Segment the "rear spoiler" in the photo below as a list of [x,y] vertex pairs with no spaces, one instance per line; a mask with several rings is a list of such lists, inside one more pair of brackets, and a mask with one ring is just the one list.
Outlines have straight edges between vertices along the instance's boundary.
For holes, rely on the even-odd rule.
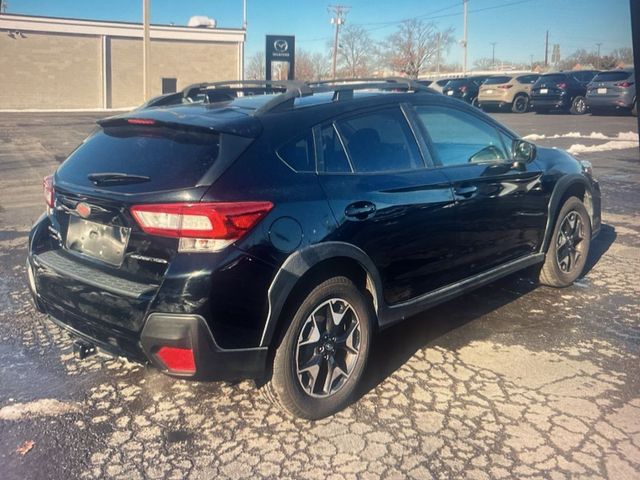
[[187,131],[197,131],[207,133],[225,133],[244,137],[255,138],[261,134],[262,124],[255,118],[231,109],[224,109],[208,110],[205,106],[194,111],[192,107],[136,111],[121,115],[106,118],[97,121],[98,126],[105,128],[130,126],[136,127],[162,127]]

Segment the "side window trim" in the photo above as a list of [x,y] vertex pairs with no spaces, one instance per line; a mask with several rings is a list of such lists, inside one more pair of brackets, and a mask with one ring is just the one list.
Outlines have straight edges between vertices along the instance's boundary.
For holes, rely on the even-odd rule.
[[357,173],[354,168],[350,153],[347,148],[342,135],[339,128],[334,120],[331,125],[335,132],[340,142],[341,146],[349,164],[350,169],[352,174]]
[[402,103],[400,107],[406,122],[408,124],[414,140],[417,145],[419,153],[423,163],[422,168],[429,168],[433,167],[433,163],[430,152],[419,128],[419,123],[415,117],[415,112],[411,104],[406,103]]

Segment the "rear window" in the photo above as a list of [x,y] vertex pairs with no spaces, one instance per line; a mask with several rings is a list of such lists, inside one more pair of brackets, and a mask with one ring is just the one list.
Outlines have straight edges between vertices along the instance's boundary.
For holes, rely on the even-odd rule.
[[631,76],[631,72],[618,71],[620,72],[603,72],[598,74],[593,80],[593,82],[611,82],[622,81],[627,79]]
[[450,87],[455,87],[463,85],[468,83],[468,80],[466,79],[453,79],[455,80],[450,80],[447,86]]
[[541,82],[559,82],[566,81],[567,79],[567,75],[565,74],[550,74],[548,75],[544,75],[539,78],[540,83]]
[[120,127],[109,127],[99,130],[74,151],[58,170],[58,174],[63,181],[81,185],[92,185],[87,176],[96,173],[122,173],[150,177],[148,182],[133,184],[111,184],[105,188],[116,191],[155,191],[194,187],[217,159],[219,151],[219,135],[158,127],[142,127],[122,126]]
[[484,85],[493,85],[507,83],[513,78],[509,76],[498,76],[496,77],[492,77],[487,79],[484,83]]

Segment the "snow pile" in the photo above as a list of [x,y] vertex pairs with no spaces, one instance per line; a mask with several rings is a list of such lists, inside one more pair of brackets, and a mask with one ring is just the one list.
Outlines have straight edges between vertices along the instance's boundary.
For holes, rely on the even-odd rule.
[[570,146],[566,152],[576,155],[582,153],[600,152],[614,150],[618,150],[629,149],[638,147],[638,141],[618,140],[614,140],[601,144],[588,146],[581,144],[575,144]]

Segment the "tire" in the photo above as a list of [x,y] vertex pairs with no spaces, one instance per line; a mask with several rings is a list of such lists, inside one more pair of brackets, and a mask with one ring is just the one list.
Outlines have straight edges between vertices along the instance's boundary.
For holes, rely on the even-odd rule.
[[[264,387],[267,398],[292,416],[313,420],[329,416],[345,408],[352,401],[366,365],[371,343],[372,327],[375,316],[370,302],[349,278],[338,276],[324,281],[312,289],[296,310],[289,326],[275,351],[272,377]],[[328,376],[330,365],[334,366],[334,375]],[[334,322],[324,323],[330,315]],[[337,318],[341,323],[335,324]]]
[[529,96],[522,94],[518,94],[514,99],[512,103],[511,111],[514,113],[526,113],[529,109]]
[[590,219],[584,204],[576,197],[569,197],[560,210],[556,222],[546,255],[545,261],[540,272],[539,281],[545,285],[555,287],[564,287],[569,286],[582,274],[589,252],[591,237],[591,228]]
[[584,115],[587,111],[587,107],[586,100],[584,96],[576,96],[573,100],[570,109],[570,113],[574,115]]

